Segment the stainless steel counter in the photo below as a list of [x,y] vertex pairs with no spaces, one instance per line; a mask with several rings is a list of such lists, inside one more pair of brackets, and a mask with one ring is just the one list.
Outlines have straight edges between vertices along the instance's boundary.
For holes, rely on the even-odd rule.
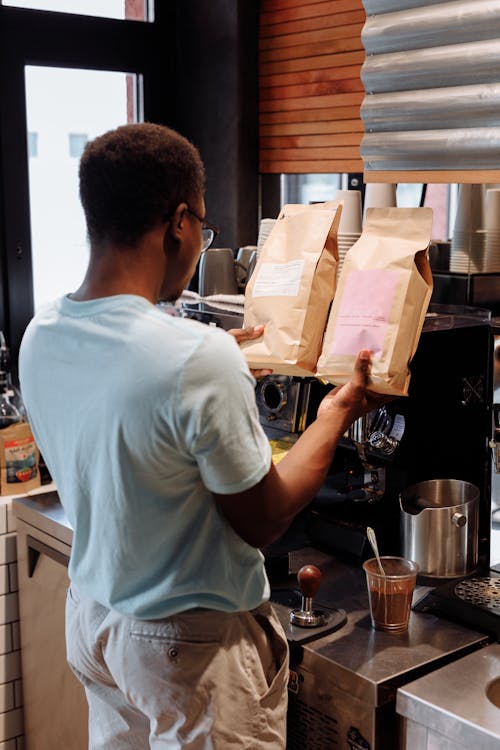
[[[319,750],[336,747],[351,750],[363,739],[371,750],[389,750],[400,747],[398,720],[395,713],[395,700],[397,688],[487,644],[487,636],[463,626],[449,622],[432,614],[412,612],[408,633],[392,634],[376,631],[371,627],[365,577],[362,568],[347,564],[311,548],[290,553],[291,566],[296,571],[305,563],[316,564],[322,570],[323,579],[314,603],[315,608],[323,607],[344,609],[348,620],[337,630],[291,650],[292,679],[291,686],[289,750]],[[49,492],[43,495],[16,498],[13,502],[14,514],[29,524],[68,544],[72,542],[72,531],[59,502],[57,492]],[[284,580],[272,582],[279,588],[297,589],[293,575]],[[334,727],[339,744],[331,744],[330,727]],[[417,598],[429,590],[420,588],[416,592]],[[308,715],[306,727],[304,713]]]
[[429,674],[401,688],[397,697],[397,712],[407,718],[406,750],[438,748],[454,749],[497,750],[500,746],[500,644],[492,644],[482,649]]
[[[294,554],[302,556],[293,567],[308,563],[318,564],[323,573],[323,579],[315,601],[315,608],[322,606],[344,609],[347,614],[347,623],[338,630],[303,646],[302,666],[322,659],[334,672],[336,686],[375,706],[394,699],[397,687],[415,676],[433,668],[434,663],[441,664],[460,653],[464,654],[489,642],[486,635],[430,614],[411,612],[408,631],[399,635],[374,630],[371,625],[365,575],[361,568],[346,564],[321,553],[317,563],[316,553],[313,549]],[[417,587],[414,598],[415,602],[429,590],[425,587]]]
[[[325,660],[335,671],[336,687],[352,693],[376,706],[393,699],[396,687],[434,662],[442,662],[450,655],[474,649],[488,640],[484,634],[429,614],[412,612],[408,632],[398,635],[376,631],[371,627],[365,575],[361,568],[346,564],[311,548],[291,553],[292,566],[298,570],[302,564],[311,563],[318,564],[324,575],[314,606],[344,609],[347,615],[347,622],[338,630],[305,645],[302,663],[307,663],[311,658]],[[72,530],[55,491],[30,497],[17,497],[13,504],[15,516],[69,545],[72,541]],[[290,577],[280,585],[296,588],[295,578]],[[419,586],[416,591],[416,599],[429,590]]]
[[[319,750],[368,748],[372,750],[403,750],[405,725],[395,709],[396,691],[403,685],[485,646],[489,642],[486,635],[430,614],[411,612],[408,632],[401,634],[392,634],[374,630],[371,625],[365,575],[361,568],[346,564],[312,549],[290,554],[294,571],[308,563],[316,564],[323,571],[323,580],[314,603],[315,608],[336,607],[347,612],[347,623],[337,630],[298,647],[292,644],[291,657],[291,690],[289,704],[289,729],[288,750]],[[415,601],[425,594],[429,588],[417,587]],[[422,750],[417,744],[410,750]],[[283,582],[275,582],[281,590]]]
[[14,515],[29,524],[43,531],[53,537],[71,546],[73,538],[73,532],[59,500],[57,491],[49,491],[45,493],[28,496],[15,497],[12,502]]

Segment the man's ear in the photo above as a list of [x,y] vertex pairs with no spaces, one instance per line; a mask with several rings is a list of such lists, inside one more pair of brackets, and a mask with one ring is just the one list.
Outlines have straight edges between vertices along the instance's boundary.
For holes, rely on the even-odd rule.
[[183,202],[178,205],[174,211],[170,220],[170,232],[175,239],[178,240],[182,237],[184,223],[185,219],[186,211],[188,207],[187,203]]

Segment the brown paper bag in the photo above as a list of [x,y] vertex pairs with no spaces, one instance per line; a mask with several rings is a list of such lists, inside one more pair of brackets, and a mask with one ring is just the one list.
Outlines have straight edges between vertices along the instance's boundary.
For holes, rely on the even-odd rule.
[[32,434],[31,428],[28,422],[19,422],[11,426],[0,430],[0,490],[2,495],[22,494],[41,486],[39,467],[39,452]]
[[360,349],[369,349],[372,353],[372,368],[369,389],[378,393],[401,396],[407,395],[410,376],[408,365],[416,350],[432,291],[433,282],[427,251],[430,241],[432,222],[432,208],[372,208],[367,210],[362,236],[347,252],[329,318],[321,355],[318,362],[317,376],[337,385],[345,384],[352,376],[355,358]]
[[330,305],[334,295],[338,262],[337,234],[342,205],[339,201],[310,205],[292,204],[284,206],[270,234],[262,248],[256,267],[245,290],[244,327],[265,324],[264,335],[257,340],[242,343],[241,347],[251,369],[271,368],[275,374],[310,376],[314,374]]

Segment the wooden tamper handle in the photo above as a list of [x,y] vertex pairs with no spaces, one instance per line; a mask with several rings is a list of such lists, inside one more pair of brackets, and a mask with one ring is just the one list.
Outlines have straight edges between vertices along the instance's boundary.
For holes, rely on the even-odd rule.
[[320,569],[313,565],[308,564],[302,567],[298,572],[297,577],[302,597],[302,603],[301,608],[292,610],[290,614],[290,622],[301,627],[319,627],[326,623],[328,618],[326,613],[320,610],[315,612],[313,609],[313,597],[317,592],[321,581],[322,575]]
[[297,578],[299,584],[300,590],[304,597],[309,598],[313,598],[316,594],[320,586],[322,575],[321,570],[315,566],[310,564],[304,566],[298,571]]

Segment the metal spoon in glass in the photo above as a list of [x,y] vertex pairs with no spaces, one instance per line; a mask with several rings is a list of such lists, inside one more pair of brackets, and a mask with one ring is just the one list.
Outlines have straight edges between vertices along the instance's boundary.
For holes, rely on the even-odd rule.
[[386,574],[382,565],[379,553],[378,548],[375,532],[371,527],[367,527],[367,538],[371,545],[376,557],[378,565],[381,575],[385,576]]

